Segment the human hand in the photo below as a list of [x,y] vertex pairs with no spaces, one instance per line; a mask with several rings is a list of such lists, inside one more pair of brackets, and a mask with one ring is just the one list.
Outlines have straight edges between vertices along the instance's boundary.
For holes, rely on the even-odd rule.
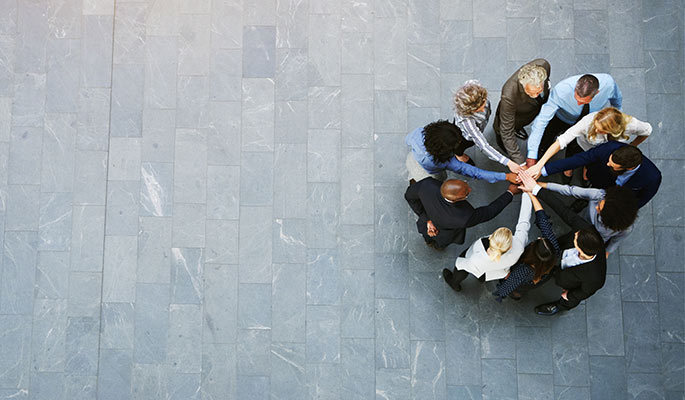
[[507,173],[506,176],[506,180],[511,183],[514,184],[516,184],[520,183],[520,180],[517,174],[513,173]]
[[431,220],[430,220],[428,221],[427,222],[427,232],[430,237],[434,237],[437,236],[438,232],[438,230]]
[[536,164],[537,160],[536,159],[528,158],[526,160],[526,167],[528,167],[528,168]]
[[532,192],[536,186],[536,182],[528,171],[523,171],[518,174],[518,175],[521,180],[522,184],[519,188],[524,191],[527,192]]
[[605,254],[605,258],[608,259],[608,258],[610,254],[611,253],[607,251]]
[[564,290],[563,292],[562,290],[561,296],[564,300],[568,301],[568,290]]
[[536,164],[528,168],[527,171],[532,177],[533,179],[537,180],[541,175],[541,171],[543,167],[540,163],[536,163]]
[[513,173],[517,173],[524,169],[521,166],[510,160],[509,162],[508,160],[507,166],[510,170]]
[[515,184],[510,184],[508,188],[508,191],[512,193],[514,195],[521,193],[521,189]]

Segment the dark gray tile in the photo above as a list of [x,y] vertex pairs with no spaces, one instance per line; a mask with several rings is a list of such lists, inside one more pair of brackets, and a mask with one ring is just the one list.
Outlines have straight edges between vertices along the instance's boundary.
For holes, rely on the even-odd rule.
[[574,25],[575,47],[577,54],[604,54],[608,53],[608,42],[609,38],[608,27],[608,16],[606,11],[600,10],[592,11],[574,10]]
[[647,117],[647,110],[645,93],[646,87],[644,77],[644,68],[620,68],[612,66],[610,72],[615,81],[619,86],[623,96],[622,108],[632,116],[644,121]]
[[551,322],[552,334],[552,346],[554,377],[554,384],[562,386],[588,386],[590,382],[589,359],[587,340],[587,329],[586,314],[583,310],[585,306],[579,305],[576,312],[564,313]]
[[661,376],[658,374],[628,374],[627,381],[627,390],[629,399],[664,399],[664,394]]
[[31,375],[31,384],[28,392],[31,393],[31,398],[42,400],[53,399],[57,400],[61,399],[65,399],[65,383],[64,374],[60,372],[33,372]]
[[[683,188],[676,185],[662,184],[657,194],[652,200],[652,207],[654,211],[654,224],[661,226],[681,226],[685,225],[685,210],[682,206]],[[681,160],[654,160],[656,165],[662,173],[662,182],[670,182],[677,181],[678,177],[685,169],[685,161]],[[640,220],[636,221],[636,225]]]
[[202,248],[174,248],[171,249],[171,262],[170,299],[171,303],[182,304],[202,304],[202,299],[203,287],[202,287],[204,267],[204,253]]
[[[507,18],[507,60],[513,60],[527,62],[535,58],[541,53],[540,36],[540,18],[532,17],[530,18]],[[510,4],[507,3],[508,9]]]
[[[594,71],[606,71],[610,70],[610,59],[609,55],[605,53],[599,54],[584,54],[576,53],[574,62],[575,66],[575,74],[582,74]],[[579,46],[578,42],[576,41],[573,47]]]
[[551,332],[549,328],[533,327],[516,327],[516,352],[517,372],[520,374],[551,374],[553,370],[551,353],[552,348],[551,339]]
[[517,383],[516,364],[514,360],[496,359],[484,359],[482,364],[483,394],[483,399],[518,399],[518,394]]
[[271,397],[279,399],[294,398],[305,398],[307,391],[306,381],[305,348],[305,344],[293,343],[281,343],[273,342],[271,349]]
[[166,397],[168,393],[168,383],[169,377],[167,366],[162,364],[141,364],[133,363],[133,377],[131,387],[133,398],[137,400],[140,399],[154,397]]
[[620,290],[620,280],[619,276],[611,275],[607,275],[604,287],[592,296],[586,301],[587,317],[587,327],[588,347],[590,355],[624,356],[623,335],[623,323]]
[[341,319],[341,337],[364,338],[374,338],[374,312],[375,308],[374,285],[374,272],[366,270],[344,270],[342,273],[342,296]]
[[237,336],[238,298],[238,273],[237,266],[232,265],[206,264],[204,269],[203,296],[203,344],[216,343],[235,343]]
[[650,29],[644,29],[644,48],[652,50],[676,50],[682,47],[681,37],[678,34],[678,29],[679,23],[678,16],[670,11],[676,6],[677,2],[670,0],[651,3],[642,8],[642,18],[643,26]]
[[[376,306],[375,323],[376,331],[375,342],[376,368],[410,368],[410,332],[409,309],[409,301],[401,299],[376,299]],[[379,381],[379,375],[377,370],[377,386]]]
[[97,393],[99,399],[132,399],[131,389],[132,373],[132,358],[130,350],[107,349],[103,349],[100,355],[99,360]]
[[[464,294],[454,295],[451,289],[443,289],[448,291],[445,301],[445,329],[446,375],[447,385],[461,385],[461,389],[450,390],[448,386],[448,398],[452,398],[450,392],[463,394],[470,393],[480,396],[481,374],[481,340],[479,332],[479,318],[478,295],[473,291]],[[478,392],[472,392],[468,385],[478,386]]]
[[588,387],[557,386],[555,386],[555,399],[560,400],[576,400],[574,399],[583,400],[590,400],[590,388]]
[[168,392],[167,396],[169,400],[182,400],[186,399],[191,400],[200,400],[200,391],[201,379],[200,374],[174,373],[169,373],[168,384]]
[[661,340],[665,342],[685,342],[685,307],[681,299],[685,291],[685,278],[683,274],[679,273],[674,273],[658,272],[656,275],[659,294],[659,307]]
[[414,398],[445,398],[447,393],[446,387],[445,370],[445,343],[441,341],[411,341],[412,363],[412,374],[411,378],[412,388],[412,394]]
[[661,158],[680,159],[685,149],[685,145],[680,141],[676,140],[677,136],[670,133],[677,132],[680,126],[684,123],[683,116],[679,111],[683,109],[683,100],[682,95],[668,94],[650,94],[647,104],[647,119],[653,127],[653,134],[649,140],[649,149],[656,156],[653,158]]
[[268,397],[270,392],[270,384],[269,377],[265,376],[247,376],[239,375],[237,381],[237,394],[238,398],[249,400],[263,399]]
[[554,388],[552,375],[536,374],[518,374],[518,399],[524,400],[545,399],[554,399]]
[[184,373],[197,373],[201,372],[202,364],[202,353],[197,350],[197,344],[201,342],[202,338],[202,319],[201,306],[192,304],[172,304],[169,308],[169,339],[167,343],[167,356],[166,360],[171,370],[175,372]]
[[239,238],[239,275],[241,283],[271,283],[272,279],[271,273],[273,248],[272,241],[272,211],[270,207],[241,207],[241,218]]
[[243,76],[249,78],[263,78],[274,77],[275,69],[276,26],[244,26],[243,31]]
[[[685,388],[685,378],[683,378],[683,373],[685,369],[682,361],[685,354],[685,344],[681,343],[661,343],[662,367],[662,373],[664,390],[668,392],[680,392],[682,394]],[[678,398],[674,396],[673,398]]]
[[[550,74],[550,83],[554,85],[567,77],[576,74],[576,69],[575,62],[576,58],[574,50],[575,44],[574,39],[541,39],[540,43],[541,49],[541,53],[545,55],[545,59],[549,61],[551,65],[554,65],[554,70]],[[542,2],[542,4],[553,4],[553,2]],[[548,25],[543,19],[542,26]],[[569,0],[561,0],[564,1],[571,1]],[[554,26],[560,26],[558,24]]]
[[654,303],[644,303],[624,302],[623,306],[624,312],[624,328],[626,372],[651,373],[659,372],[661,363],[661,359],[658,348],[659,334],[659,315],[658,304]]
[[619,10],[612,7],[618,3],[612,2],[611,6],[607,8],[608,13],[610,49],[611,67],[642,67],[644,63],[643,53],[641,50],[643,46],[642,15],[642,3],[638,1],[632,0],[630,1],[621,3],[623,7]]
[[134,361],[138,363],[151,364],[160,364],[166,360],[167,352],[167,344],[169,328],[169,297],[170,289],[168,284],[148,284],[138,283],[136,287],[134,350]]
[[[478,75],[471,77],[479,79],[482,85],[490,90],[498,90],[511,73],[506,67],[507,53],[507,41],[503,38],[487,38],[475,38],[473,43],[474,53],[474,71],[478,71]],[[456,91],[464,83],[463,79],[462,81],[454,82],[451,88],[452,92]],[[474,31],[476,30],[474,21]]]
[[339,305],[341,298],[343,286],[339,264],[339,256],[336,249],[309,249],[307,252],[307,304],[318,305]]
[[376,226],[375,231],[375,252],[382,253],[407,254],[407,234],[413,234],[418,235],[414,225],[408,226],[407,221],[407,206],[403,196],[405,188],[401,186],[387,187],[381,187],[377,186],[375,192],[375,203],[374,203]]
[[627,393],[626,388],[626,374],[624,357],[592,356],[590,358],[591,386],[591,392],[592,398],[626,398]]
[[374,269],[374,263],[373,259],[374,249],[374,230],[372,225],[341,225],[338,234],[338,249],[340,256],[340,264],[342,269]]
[[474,386],[447,386],[447,399],[452,400],[462,400],[460,399],[471,400],[482,399],[482,390],[481,386]]
[[272,341],[277,342],[305,343],[306,299],[306,267],[302,264],[274,264],[273,269],[272,296]]
[[409,299],[409,283],[411,275],[409,273],[407,261],[407,256],[400,254],[375,254],[375,294],[376,298],[394,298]]
[[620,255],[654,255],[654,250],[653,217],[650,208],[657,210],[652,204],[648,203],[647,205],[642,207],[634,224],[634,228],[628,239],[620,246]]
[[414,273],[409,282],[410,317],[411,325],[411,340],[437,340],[441,341],[445,340],[444,293],[444,285],[440,274],[433,272],[426,273]]
[[377,397],[390,399],[407,400],[411,399],[411,375],[409,369],[391,369],[381,368],[376,370],[376,393]]
[[680,245],[683,241],[684,228],[680,227],[664,227],[654,226],[655,242],[655,249],[656,269],[660,272],[685,272],[685,264],[680,261],[685,259],[685,249]]
[[650,301],[652,302],[657,300],[657,279],[656,275],[654,257],[650,256],[621,256],[620,259],[622,301]]

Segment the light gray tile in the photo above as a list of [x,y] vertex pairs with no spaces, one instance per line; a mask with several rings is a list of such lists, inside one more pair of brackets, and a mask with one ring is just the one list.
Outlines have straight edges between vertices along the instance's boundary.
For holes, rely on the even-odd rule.
[[441,37],[440,60],[440,72],[469,72],[473,71],[473,22],[469,20],[467,21],[450,21],[441,21]]
[[659,314],[658,305],[654,303],[636,302],[623,302],[624,314],[624,330],[626,369],[627,372],[649,373],[657,373],[661,371],[661,356],[659,350]]
[[255,0],[255,1],[244,4],[243,15],[243,20],[246,25],[275,25],[276,17],[276,11],[275,0]]
[[170,280],[170,262],[171,258],[170,251],[172,239],[172,218],[163,218],[141,217],[139,221],[137,264],[136,277],[137,281],[143,283],[168,283]]
[[684,229],[681,227],[658,227],[654,227],[655,239],[655,247],[656,269],[661,272],[685,272],[685,265],[679,261],[685,259],[685,249],[679,245],[683,240]]
[[[210,343],[235,343],[237,338],[238,296],[238,270],[236,265],[206,264],[204,269],[203,330],[203,342],[205,346]],[[231,354],[235,354],[234,348]]]
[[373,142],[374,124],[374,110],[373,103],[374,99],[373,82],[373,76],[369,75],[346,75],[342,75],[341,98],[341,127],[342,143],[343,147],[351,147],[370,148]]
[[436,44],[429,45],[410,45],[408,49],[408,80],[407,105],[414,107],[439,107],[441,90],[440,81],[440,46]]
[[12,99],[8,97],[0,97],[0,140],[4,142],[9,142],[11,137],[11,131],[12,109]]
[[341,28],[342,32],[373,32],[375,2],[370,0],[359,1],[347,0],[343,0],[341,7]]
[[681,154],[685,151],[685,145],[680,141],[676,140],[678,136],[667,133],[677,131],[678,127],[683,124],[683,115],[677,111],[683,109],[683,102],[682,95],[658,94],[651,94],[647,103],[647,119],[652,126],[654,135],[650,139],[649,144],[649,148],[654,155],[658,155],[658,158],[669,158],[674,159],[681,158]]
[[621,8],[618,9],[614,6],[619,4],[614,0],[609,8],[607,6],[609,26],[608,30],[610,43],[609,49],[612,67],[642,67],[644,62],[643,52],[639,50],[643,49],[642,16],[642,2],[636,1],[620,2]]
[[102,308],[102,317],[101,346],[106,349],[116,348],[117,349],[133,349],[134,327],[134,318],[135,312],[134,303],[103,303]]
[[307,101],[277,101],[275,105],[275,136],[274,134],[275,143],[284,144],[306,143],[308,131],[307,126],[308,122]]
[[375,248],[376,252],[385,253],[397,253],[406,254],[407,250],[407,234],[420,234],[415,231],[414,225],[408,227],[407,206],[403,198],[404,187],[381,187],[377,186],[375,192],[375,201],[374,205],[375,213]]
[[107,188],[108,191],[107,195],[106,220],[105,233],[108,235],[129,235],[134,236],[138,234],[138,221],[140,198],[140,185],[139,181],[110,181]]
[[75,158],[74,190],[73,195],[74,204],[85,205],[105,205],[106,189],[107,152],[97,151],[76,151]]
[[622,108],[629,111],[629,114],[641,120],[647,120],[647,113],[645,93],[646,87],[644,83],[645,75],[645,71],[641,68],[617,68],[611,67],[611,74],[615,81],[620,85],[620,89],[624,97]]
[[414,273],[409,282],[410,315],[411,327],[411,340],[445,340],[444,315],[444,285],[439,275],[433,272],[427,273]]
[[273,194],[274,180],[271,171],[273,170],[274,160],[273,153],[269,152],[260,153],[243,152],[242,157],[240,175],[240,204],[248,206],[265,206],[273,204]]
[[110,141],[108,161],[108,179],[112,181],[137,180],[141,179],[141,140],[137,138],[126,138],[112,137]]
[[376,330],[375,339],[376,368],[410,368],[410,349],[409,332],[410,328],[409,315],[409,300],[384,299],[376,299],[375,328]]
[[620,256],[621,283],[621,296],[623,301],[638,301],[640,302],[657,300],[657,280],[654,257],[650,256]]
[[239,257],[239,247],[238,243],[239,233],[238,221],[218,220],[210,220],[206,221],[206,260],[210,263],[233,264],[237,264]]
[[314,305],[307,305],[306,334],[307,361],[309,363],[339,363],[340,359],[340,312],[338,306]]
[[297,343],[281,343],[273,342],[271,349],[271,359],[272,369],[270,382],[271,394],[272,398],[306,398],[307,394],[305,356],[305,345]]
[[114,23],[114,37],[113,62],[116,64],[143,64],[145,56],[146,32],[145,20],[148,12],[148,5],[144,3],[117,3]]
[[221,49],[211,52],[210,69],[210,98],[214,101],[240,101],[241,95],[241,85],[242,69],[241,58],[242,54],[239,50],[225,49]]
[[202,248],[179,248],[175,247],[171,249],[172,260],[171,271],[171,290],[170,299],[171,303],[180,304],[201,304],[202,300],[203,286],[202,288],[204,265],[204,253]]
[[[480,80],[481,84],[489,90],[498,90],[512,72],[507,67],[506,57],[507,51],[507,41],[503,38],[475,38],[473,42],[474,50],[474,71],[478,71],[476,78]],[[464,83],[464,81],[454,82],[453,92]]]
[[225,1],[212,1],[211,38],[213,48],[221,48],[240,49],[242,45],[243,19],[244,12],[243,1],[227,0]]
[[[286,342],[305,343],[306,285],[306,267],[302,264],[274,264],[273,269],[272,294],[272,341],[277,342]],[[272,348],[272,354],[278,355],[274,351],[281,353]],[[301,355],[304,359],[304,350]],[[274,365],[274,374],[276,370]]]
[[338,242],[338,248],[340,255],[341,268],[346,269],[374,269],[373,255],[374,251],[374,232],[373,225],[341,225],[339,229]]
[[276,48],[307,48],[307,36],[309,5],[309,0],[278,0],[276,3]]
[[200,373],[173,373],[169,373],[169,394],[168,396],[169,400],[181,400],[185,399],[192,400],[200,400],[201,378]]
[[647,51],[645,54],[645,77],[647,93],[682,93],[682,88],[679,82],[683,71],[679,67],[679,63],[682,58],[679,52],[667,51]]
[[201,342],[202,336],[202,315],[200,305],[178,304],[171,304],[169,307],[169,339],[167,343],[167,361],[173,371],[183,373],[197,373],[201,372],[202,366],[202,353],[196,349],[197,343]]
[[251,375],[269,375],[271,370],[270,359],[270,349],[271,345],[270,330],[266,329],[239,329],[237,348],[236,355],[237,353],[238,374]]
[[73,186],[75,146],[77,131],[76,118],[74,114],[46,114],[45,123],[45,128],[42,143],[42,159],[41,182],[41,190],[45,192],[68,192],[72,191]]
[[67,321],[65,347],[66,359],[65,372],[74,375],[86,375],[95,376],[97,372],[98,358],[98,344],[99,322],[96,318],[90,317],[69,317]]
[[339,129],[341,126],[341,105],[340,100],[341,88],[337,87],[310,87],[308,94],[309,101],[308,105],[309,123],[309,128],[328,129]]
[[341,59],[341,47],[340,16],[325,14],[310,14],[308,22],[308,28],[310,37],[316,37],[318,40],[310,40],[308,48],[308,83],[310,87],[317,86],[338,86],[340,83]]
[[522,374],[552,374],[551,339],[551,332],[549,328],[531,327],[516,327],[516,351],[517,373]]
[[[47,63],[45,108],[47,112],[78,112],[79,78],[80,41],[76,40],[57,40],[53,39],[48,41],[47,48]],[[80,15],[76,26],[80,28]]]
[[374,40],[374,75],[375,79],[374,86],[375,90],[402,90],[407,88],[407,69],[406,56],[407,50],[406,45],[407,33],[406,18],[376,18],[374,28],[376,38],[384,38],[383,41]]
[[14,66],[15,54],[14,50],[15,44],[15,35],[0,35],[0,95],[7,96],[13,96],[14,92]]
[[623,357],[610,357],[594,356],[590,358],[590,365],[592,381],[591,382],[591,394],[593,399],[599,396],[609,396],[609,398],[626,398],[626,378],[625,361]]
[[40,188],[36,185],[9,185],[6,190],[6,202],[5,231],[39,231],[40,206]]
[[379,0],[375,6],[375,11],[377,18],[385,18],[402,16],[406,15],[407,11],[407,4],[406,0]]
[[238,300],[238,324],[241,329],[252,330],[263,330],[268,332],[271,327],[272,314],[271,307],[271,293],[272,291],[271,284],[250,284],[240,283],[238,290],[239,295]]
[[135,323],[134,342],[134,361],[139,363],[152,364],[160,364],[165,362],[167,355],[167,347],[169,327],[169,284],[147,284],[137,283],[136,290]]
[[184,0],[180,2],[180,13],[185,14],[209,14],[211,11],[211,1],[207,0],[195,1]]
[[482,364],[483,386],[483,400],[496,399],[518,399],[516,365],[514,360],[484,359]]
[[72,223],[72,198],[71,193],[53,193],[47,194],[45,193],[41,195],[39,217],[39,239],[38,250],[68,251],[70,247],[70,243]]
[[678,395],[682,394],[685,383],[683,377],[683,367],[682,360],[685,353],[685,345],[681,343],[662,343],[661,347],[663,358],[663,383],[665,391],[678,391],[681,393],[674,393],[673,399],[677,399]]
[[556,385],[569,386],[585,386],[589,385],[590,376],[589,365],[589,359],[587,341],[587,319],[584,312],[584,306],[580,305],[577,312],[560,314],[558,319],[552,321],[552,347],[554,375],[554,382]]
[[552,39],[572,39],[574,32],[574,25],[573,0],[556,0],[554,1],[544,1],[540,2],[540,9],[541,23],[540,27],[541,33],[541,37]]
[[159,217],[172,215],[173,187],[173,164],[169,163],[147,162],[143,162],[140,167],[141,182],[140,187],[140,199],[139,216],[154,216]]
[[276,100],[306,100],[307,96],[308,83],[307,73],[308,75],[308,53],[306,48],[284,49],[276,49],[275,93]]
[[8,183],[13,184],[40,184],[41,178],[41,153],[37,150],[42,148],[43,137],[44,133],[42,128],[26,128],[12,127],[9,151],[9,159],[7,168]]
[[366,270],[342,270],[341,331],[341,337],[366,338],[374,338],[375,331],[374,326],[375,298],[374,300],[374,272]]
[[409,400],[411,397],[411,375],[409,369],[390,369],[383,368],[377,369],[376,376],[376,393],[387,398],[402,400]]
[[276,26],[245,26],[243,29],[243,51],[242,55],[243,65],[243,76],[247,78],[270,78],[274,77],[275,71],[275,58]]
[[670,273],[660,272],[656,274],[659,293],[660,334],[662,342],[677,342],[681,343],[685,342],[685,319],[683,310],[685,307],[682,302],[678,302],[678,296],[682,296],[685,289],[685,275],[678,273]]
[[99,316],[100,311],[102,280],[102,272],[70,272],[69,277],[68,313],[69,317],[76,316],[91,317],[95,318]]
[[307,215],[307,175],[306,161],[307,157],[305,144],[280,144],[276,146],[274,154],[274,172],[273,176],[274,182],[274,200],[273,198],[274,207],[273,211],[274,217],[281,218],[305,218]]
[[341,175],[340,179],[341,191],[341,211],[340,220],[341,224],[372,224],[374,219],[373,194],[374,189],[373,182],[373,152],[369,149],[343,149],[342,154]]
[[65,343],[67,319],[67,303],[66,299],[56,300],[36,300],[33,312],[33,316],[35,321],[33,325],[31,345],[31,363],[33,371],[39,371],[43,372],[48,371],[60,372],[64,369],[65,363]]
[[140,137],[142,134],[142,110],[144,98],[144,79],[145,77],[143,65],[122,65],[114,64],[112,71],[112,94],[110,132],[112,137]]
[[4,387],[12,387],[16,388],[27,387],[29,382],[30,353],[29,349],[31,344],[31,315],[0,315],[0,337],[3,343],[7,344],[0,349],[0,364],[4,372],[0,381],[0,385]]
[[38,1],[30,3],[17,2],[16,25],[17,37],[16,35],[15,72],[31,72],[36,73],[45,71],[45,47],[48,34],[48,24],[47,1]]
[[272,151],[274,143],[274,83],[272,79],[243,79],[242,123],[242,139],[241,143],[243,151]]
[[333,248],[337,247],[337,233],[339,222],[340,196],[340,189],[339,185],[330,183],[312,183],[307,185],[308,194],[306,203],[307,211],[307,244],[308,248]]
[[344,398],[357,399],[372,398],[375,391],[374,344],[373,339],[341,339],[341,394]]
[[82,6],[82,11],[83,15],[112,15],[114,11],[114,0],[84,0]]
[[[683,188],[676,185],[663,184],[663,182],[668,182],[677,181],[677,176],[681,174],[685,169],[685,162],[682,160],[655,160],[656,165],[662,173],[662,184],[658,192],[651,202],[654,214],[653,220],[655,225],[664,226],[681,226],[685,225],[685,210],[682,205]],[[636,224],[640,223],[645,218],[638,217]],[[633,234],[641,233],[638,231]],[[630,235],[633,240],[634,236]]]
[[110,88],[82,88],[79,93],[78,125],[77,149],[82,150],[93,150],[106,151],[108,148],[110,107]]
[[177,129],[176,133],[174,171],[174,201],[184,203],[206,203],[207,170],[207,139],[206,134],[203,130],[189,129]]
[[676,4],[676,2],[670,1],[662,1],[660,2],[648,3],[642,10],[642,22],[644,27],[650,29],[644,29],[644,45],[646,49],[655,50],[676,50],[682,47],[681,39],[678,35],[678,27],[679,23],[677,14],[670,12]]
[[445,342],[413,341],[411,346],[412,356],[412,393],[415,398],[446,398],[447,392],[445,374]]
[[308,182],[336,182],[340,180],[340,146],[341,138],[339,130],[309,130],[308,135],[308,158],[307,162],[308,174]]
[[43,251],[38,253],[38,258],[36,268],[36,276],[34,296],[37,299],[67,299],[68,293],[69,252],[47,252]]
[[130,350],[109,349],[104,349],[99,353],[98,372],[98,381],[97,390],[98,398],[105,399],[113,399],[117,398],[124,399],[131,399],[132,363],[132,356]]
[[72,214],[71,243],[71,254],[70,270],[75,271],[102,271],[104,245],[103,245],[105,226],[105,206],[74,206]]
[[507,10],[505,0],[488,0],[473,6],[474,37],[487,37],[491,38],[496,37],[505,37],[507,33],[506,30],[506,23],[505,19]]
[[192,204],[176,203],[174,209],[172,237],[172,247],[205,247],[206,213],[204,204]]
[[177,80],[177,89],[176,93],[177,99],[176,103],[177,109],[177,118],[176,120],[177,128],[199,128],[208,126],[209,120],[209,79],[205,76],[179,76]]
[[608,31],[608,16],[606,11],[596,11],[574,10],[574,33],[576,54],[604,54],[608,53],[609,34]]
[[177,49],[178,45],[176,37],[169,37],[153,36],[146,38],[145,51],[145,81],[144,98],[146,107],[155,108],[174,108],[176,105],[177,81],[177,66],[178,62]]
[[45,400],[50,399],[65,399],[65,383],[64,374],[60,372],[33,372],[31,375],[31,383],[29,389],[33,399]]
[[240,161],[240,146],[236,145],[241,141],[241,104],[237,102],[210,102],[210,112],[211,122],[209,126],[206,130],[207,134],[208,151],[207,158],[208,165],[239,165]]
[[373,73],[374,59],[374,55],[373,34],[365,32],[343,32],[341,40],[341,72],[344,74],[369,74]]
[[96,397],[96,392],[97,378],[94,376],[82,376],[69,374],[65,374],[65,397],[70,399],[79,400],[87,400]]
[[269,396],[270,388],[270,384],[269,377],[265,376],[251,376],[239,375],[237,381],[237,397],[245,400],[260,399],[266,398]]
[[[446,380],[448,385],[477,385],[480,389],[481,379],[481,339],[479,333],[479,318],[480,312],[478,304],[478,296],[473,290],[467,293],[452,295],[449,291],[445,299],[445,346],[446,368]],[[462,388],[456,392],[468,392],[469,388]],[[485,341],[489,338],[484,336]]]
[[271,269],[272,265],[272,211],[270,207],[241,207],[241,212],[239,258],[240,263],[239,274],[241,283],[270,283],[272,279]]
[[209,75],[210,45],[210,14],[203,15],[179,15],[178,20],[179,24],[178,49],[178,74],[181,75]]
[[81,87],[107,87],[111,85],[112,58],[113,30],[113,19],[112,15],[84,15],[82,25],[83,33],[81,43]]
[[1,5],[3,10],[2,19],[0,19],[0,24],[1,28],[0,33],[4,34],[8,34],[16,31],[17,5],[16,1],[4,1]]
[[135,302],[137,258],[137,238],[134,236],[105,236],[105,243],[104,261],[103,278],[103,301],[108,302]]
[[207,216],[211,219],[238,219],[239,215],[240,187],[240,168],[232,166],[209,166],[207,184],[208,191],[207,198]]
[[227,345],[223,344],[215,344],[206,346],[203,350],[202,358],[201,391],[201,396],[207,398],[235,398],[236,394],[236,386],[237,364],[235,348],[234,344]]
[[337,249],[323,250],[310,249],[307,253],[307,304],[320,305],[339,305],[341,300],[342,290],[342,282],[338,259]]
[[378,298],[392,298],[409,299],[409,284],[410,278],[406,256],[401,254],[376,254],[374,262],[375,266],[375,296]]
[[614,275],[608,275],[604,287],[586,301],[588,346],[590,355],[624,356],[624,349],[622,337],[623,327],[623,323],[620,293],[620,286],[619,277]]
[[507,50],[508,60],[514,60],[526,62],[535,58],[540,54],[540,31],[539,18],[507,18]]
[[376,91],[374,105],[375,132],[406,132],[407,128],[407,106],[408,100],[406,91]]
[[306,221],[302,219],[283,219],[275,218],[273,225],[273,263],[302,263],[306,262]]

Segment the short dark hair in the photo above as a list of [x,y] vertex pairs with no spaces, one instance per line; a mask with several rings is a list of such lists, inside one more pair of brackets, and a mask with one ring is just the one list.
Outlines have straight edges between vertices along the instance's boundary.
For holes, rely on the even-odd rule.
[[611,154],[612,161],[620,166],[625,169],[629,169],[634,168],[641,164],[643,156],[640,150],[636,146],[630,145],[625,145],[613,151]]
[[604,244],[603,240],[596,230],[592,229],[582,229],[578,231],[577,244],[581,251],[585,254],[589,256],[593,256],[599,253],[604,250]]
[[460,129],[454,124],[445,120],[439,120],[426,125],[423,130],[424,136],[424,143],[426,150],[431,156],[436,163],[443,163],[448,162],[454,156],[456,151],[463,139]]
[[614,231],[623,231],[629,228],[636,221],[638,210],[637,200],[632,190],[626,187],[618,186],[613,186],[606,189],[605,200],[600,216],[603,224],[608,228]]
[[545,238],[538,238],[538,239],[528,244],[524,249],[524,251],[520,257],[518,262],[524,263],[530,266],[534,271],[534,275],[533,282],[536,283],[540,281],[543,276],[551,271],[554,266],[556,258],[556,252],[551,242]]
[[599,89],[599,82],[597,78],[593,75],[589,74],[585,74],[579,78],[576,84],[575,89],[576,94],[580,97],[594,96],[594,95]]

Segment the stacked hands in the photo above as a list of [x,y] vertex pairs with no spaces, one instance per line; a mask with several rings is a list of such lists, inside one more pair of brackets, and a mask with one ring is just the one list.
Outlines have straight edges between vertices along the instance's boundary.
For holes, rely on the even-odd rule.
[[506,174],[506,179],[510,184],[508,190],[513,194],[518,194],[523,191],[528,192],[532,192],[537,180],[541,176],[541,171],[544,165],[538,163],[529,167],[525,165],[517,165],[518,168],[509,168],[512,172]]

